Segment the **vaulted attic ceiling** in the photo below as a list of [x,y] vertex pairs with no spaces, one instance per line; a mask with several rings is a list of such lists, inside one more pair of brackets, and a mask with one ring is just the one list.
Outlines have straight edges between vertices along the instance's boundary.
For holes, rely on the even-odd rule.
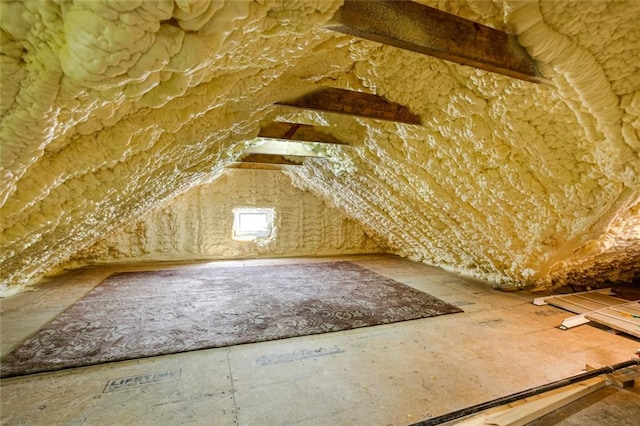
[[[516,35],[550,83],[542,86],[328,30],[328,25],[342,1],[232,1],[121,2],[91,1],[1,2],[1,139],[2,291],[13,292],[155,207],[200,184],[213,181],[224,167],[234,162],[263,127],[277,121],[322,126],[323,132],[349,145],[331,147],[329,159],[310,159],[285,171],[297,187],[310,190],[355,219],[397,253],[504,284],[548,286],[638,279],[640,266],[640,3],[635,1],[608,2],[522,1],[419,1],[443,10]],[[376,94],[421,116],[422,126],[274,106],[277,102],[298,97],[323,86]]]

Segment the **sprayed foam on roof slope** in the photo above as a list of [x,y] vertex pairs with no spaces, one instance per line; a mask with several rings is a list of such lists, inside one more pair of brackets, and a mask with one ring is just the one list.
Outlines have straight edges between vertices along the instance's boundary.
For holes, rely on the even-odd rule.
[[[156,2],[2,3],[2,47],[3,115],[0,129],[3,139],[0,199],[3,219],[2,286],[17,287],[30,282],[112,230],[196,184],[214,179],[217,171],[236,154],[233,144],[256,132],[256,124],[280,92],[268,87],[301,57],[332,48],[332,35],[321,38],[310,31],[330,18],[340,4],[322,0],[291,2]],[[14,99],[5,97],[4,87]]]
[[[388,47],[326,33],[319,28],[339,6],[339,1],[279,1],[75,3],[33,2],[2,3],[2,95],[1,110],[2,159],[0,198],[2,221],[2,284],[17,290],[112,231],[196,184],[213,180],[219,169],[242,150],[237,143],[255,135],[259,121],[271,116],[267,106],[284,96],[301,92],[311,84],[325,84],[373,92],[408,106],[423,117],[424,128],[316,114],[303,115],[300,119],[332,125],[332,132],[356,146],[344,152],[348,166],[335,168],[316,161],[290,175],[296,185],[313,190],[356,219],[398,253],[501,283],[551,285],[550,274],[561,267],[589,273],[589,262],[583,262],[589,242],[616,232],[618,220],[633,223],[632,205],[639,188],[640,89],[638,80],[640,3],[584,4],[551,1],[535,2],[438,1],[426,3],[497,28],[513,30],[544,69],[556,87],[537,86]],[[626,254],[634,238],[625,238],[619,253]],[[606,253],[617,253],[615,243]]]
[[[640,127],[636,108],[639,87],[626,75],[639,68],[638,29],[629,17],[640,17],[638,5],[628,5],[621,28],[630,30],[629,38],[619,37],[612,45],[602,42],[592,21],[610,22],[622,19],[618,9],[602,18],[588,8],[560,6],[573,11],[572,31],[583,35],[579,40],[564,36],[560,23],[557,30],[546,25],[536,2],[507,4],[507,25],[515,29],[532,55],[543,62],[548,76],[558,85],[558,89],[534,86],[443,63],[394,49],[361,43],[362,50],[353,49],[359,84],[390,98],[407,104],[422,115],[427,129],[375,126],[365,123],[338,136],[351,139],[359,148],[355,154],[358,173],[348,180],[332,178],[332,172],[322,167],[291,172],[295,184],[316,190],[336,204],[343,205],[370,227],[386,234],[399,253],[504,284],[537,284],[540,288],[560,284],[558,270],[577,272],[571,282],[588,281],[593,274],[630,281],[638,276],[637,237],[620,238],[607,250],[612,270],[604,274],[602,265],[584,260],[589,241],[614,233],[616,217],[634,224],[634,210],[628,210],[638,195],[639,164],[637,139]],[[607,80],[609,75],[627,83],[618,89]],[[600,61],[620,55],[615,61],[609,61],[606,74]],[[556,23],[566,16],[544,7],[552,12]],[[342,82],[355,87],[351,75]],[[609,13],[608,7],[600,7],[599,13]],[[583,22],[574,15],[591,17]]]

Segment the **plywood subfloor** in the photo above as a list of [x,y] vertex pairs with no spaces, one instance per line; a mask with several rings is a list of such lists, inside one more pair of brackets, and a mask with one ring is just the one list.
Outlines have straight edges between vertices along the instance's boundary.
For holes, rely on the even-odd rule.
[[[613,334],[591,326],[578,327],[569,333],[556,329],[566,312],[552,306],[532,306],[533,296],[525,292],[503,293],[477,281],[456,276],[445,271],[390,256],[376,255],[335,258],[258,260],[208,263],[181,266],[187,268],[208,268],[276,263],[348,260],[462,307],[465,313],[341,332],[156,357],[4,380],[0,381],[0,415],[2,424],[67,425],[147,424],[162,425],[188,424],[199,425],[404,425],[582,372],[586,363],[608,365],[629,359],[640,346],[640,340]],[[35,291],[1,301],[2,354],[6,353],[113,273],[126,268],[112,267],[77,271],[47,281]],[[628,424],[640,424],[639,413],[627,411]],[[161,269],[163,264],[126,267],[130,270]],[[625,410],[626,400],[619,404],[613,403],[614,410]],[[640,404],[639,395],[629,392],[631,400]]]

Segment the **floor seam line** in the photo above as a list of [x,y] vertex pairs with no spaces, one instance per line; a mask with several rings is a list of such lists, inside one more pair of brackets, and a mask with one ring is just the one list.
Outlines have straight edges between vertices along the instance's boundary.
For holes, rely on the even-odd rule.
[[238,409],[235,396],[235,388],[232,371],[230,363],[230,350],[231,349],[227,350],[227,361],[228,365],[229,375],[231,386],[231,391],[234,410],[235,418],[235,424],[237,425],[239,424],[238,415]]

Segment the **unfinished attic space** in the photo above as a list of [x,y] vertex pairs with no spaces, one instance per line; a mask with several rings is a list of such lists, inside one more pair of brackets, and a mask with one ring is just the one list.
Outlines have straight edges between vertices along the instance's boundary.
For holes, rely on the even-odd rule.
[[0,254],[0,423],[8,425],[452,425],[640,425],[640,314],[640,0],[214,0],[29,0],[0,2],[1,37],[0,170],[1,249]]

